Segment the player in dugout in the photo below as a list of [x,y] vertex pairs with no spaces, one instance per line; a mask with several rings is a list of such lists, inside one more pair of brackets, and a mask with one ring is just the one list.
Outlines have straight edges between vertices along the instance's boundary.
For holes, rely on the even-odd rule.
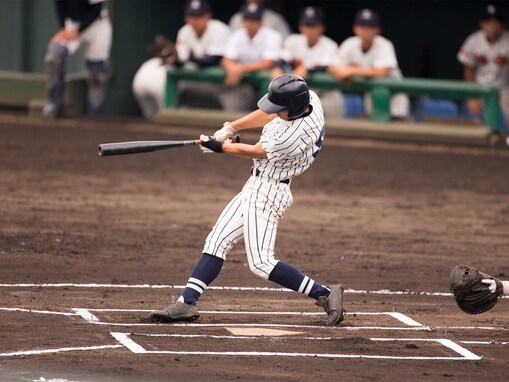
[[221,64],[226,72],[224,84],[228,87],[222,91],[223,108],[228,111],[239,111],[252,110],[256,102],[256,93],[254,88],[240,83],[245,73],[268,70],[272,69],[279,58],[282,42],[282,36],[276,31],[262,25],[263,8],[256,3],[244,4],[241,10],[243,17],[243,28],[239,29],[232,33],[227,43]]
[[[502,126],[504,135],[509,136],[509,32],[504,30],[505,20],[503,13],[497,6],[491,4],[486,6],[481,17],[479,22],[480,30],[472,34],[466,39],[458,53],[457,58],[464,66],[464,80],[470,82],[475,82],[480,84],[494,86],[500,88],[500,104],[504,119]],[[467,103],[468,110],[474,117],[481,118],[483,106],[481,100],[477,99],[469,99]],[[509,137],[506,142],[509,144]]]
[[[136,73],[132,85],[133,91],[144,116],[148,120],[153,120],[159,110],[163,107],[166,87],[167,70],[175,66],[183,66],[190,69],[202,68],[219,64],[223,56],[226,43],[230,34],[230,30],[227,25],[213,17],[209,2],[205,0],[190,0],[186,2],[184,14],[185,25],[178,30],[176,46],[162,35],[156,35],[154,43],[148,49],[155,56],[143,63]],[[179,96],[189,99],[193,97],[212,98],[221,104],[222,100],[221,96],[222,92],[220,85],[209,83],[201,83],[186,81],[179,81],[178,86]]]
[[[164,309],[153,311],[150,316],[153,321],[171,322],[193,320],[200,316],[195,304],[209,284],[218,276],[229,253],[237,242],[243,237],[250,270],[260,277],[313,298],[318,306],[323,307],[327,314],[329,325],[338,325],[344,319],[343,298],[343,287],[338,284],[326,287],[305,275],[294,266],[276,259],[274,253],[278,224],[293,200],[290,188],[292,179],[307,170],[317,157],[322,146],[325,133],[323,110],[319,99],[302,78],[294,74],[283,74],[271,81],[267,94],[258,101],[259,109],[233,122],[228,122],[211,137],[201,135],[202,150],[228,154],[253,160],[251,175],[241,191],[224,209],[206,240],[202,253],[180,297]],[[239,131],[264,126],[259,141],[255,145],[224,142]]]
[[[287,37],[284,41],[280,59],[272,72],[272,79],[288,70],[306,79],[309,73],[320,72],[327,72],[329,66],[333,61],[338,47],[335,41],[324,35],[325,29],[325,13],[322,7],[309,6],[301,9],[299,21],[299,34],[293,34]],[[336,89],[331,90],[317,89],[313,89],[319,96],[324,109],[324,113],[327,118],[339,118],[344,116],[343,98],[341,92]]]
[[[402,74],[399,68],[393,44],[387,39],[380,35],[381,31],[380,19],[377,13],[369,9],[364,9],[356,13],[353,29],[355,35],[346,39],[339,47],[333,64],[329,66],[329,73],[338,79],[347,83],[353,76],[370,77],[388,77],[398,79],[402,78]],[[397,93],[392,96],[390,102],[390,110],[393,118],[407,118],[409,111],[409,100],[407,94]],[[371,100],[367,93],[364,98],[365,109],[367,113],[371,113]]]

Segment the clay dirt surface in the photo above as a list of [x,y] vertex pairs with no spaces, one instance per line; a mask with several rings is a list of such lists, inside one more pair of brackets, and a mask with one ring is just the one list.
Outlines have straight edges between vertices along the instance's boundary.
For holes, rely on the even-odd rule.
[[[276,257],[292,264],[322,284],[344,284],[346,318],[338,328],[325,327],[326,317],[311,299],[253,276],[248,267],[242,241],[232,250],[218,279],[208,289],[197,304],[202,316],[188,326],[148,323],[148,311],[165,307],[184,285],[203,248],[204,239],[225,205],[240,189],[249,176],[251,161],[220,155],[203,155],[196,146],[145,154],[100,158],[97,154],[98,143],[136,140],[191,139],[214,131],[147,124],[135,119],[67,119],[48,121],[5,112],[0,119],[0,381],[64,380],[69,381],[434,381],[507,381],[509,373],[509,299],[502,299],[490,312],[473,316],[460,312],[449,292],[449,273],[456,264],[469,263],[499,278],[509,279],[509,150],[338,139],[328,135],[318,160],[306,173],[292,181],[294,203],[280,223],[276,247]],[[257,132],[242,134],[245,142],[256,142]],[[269,336],[271,330],[291,331],[282,336]],[[88,321],[73,308],[95,315]]]

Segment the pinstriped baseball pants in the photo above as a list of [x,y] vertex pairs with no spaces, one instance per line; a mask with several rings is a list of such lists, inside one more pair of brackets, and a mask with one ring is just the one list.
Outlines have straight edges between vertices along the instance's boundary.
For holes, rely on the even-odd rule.
[[224,259],[236,243],[243,237],[248,261],[251,271],[261,277],[267,279],[278,262],[274,257],[274,250],[278,224],[286,211],[291,206],[293,199],[289,185],[266,178],[251,176],[239,194],[235,196],[225,208],[221,214],[212,230],[207,237],[203,252]]

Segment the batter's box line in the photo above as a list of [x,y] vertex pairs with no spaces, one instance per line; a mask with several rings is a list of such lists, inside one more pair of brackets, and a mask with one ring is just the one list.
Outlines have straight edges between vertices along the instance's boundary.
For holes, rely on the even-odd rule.
[[452,341],[447,339],[406,338],[369,338],[373,341],[384,341],[435,342],[442,345],[459,354],[459,357],[407,356],[370,355],[348,354],[324,353],[259,352],[255,351],[237,351],[239,352],[231,351],[226,352],[216,351],[149,351],[144,348],[133,340],[130,333],[110,332],[111,335],[122,345],[136,354],[156,354],[179,355],[220,356],[247,356],[262,357],[266,356],[297,357],[332,358],[354,358],[377,359],[412,360],[462,360],[477,361],[483,358]]
[[[333,328],[352,330],[408,330],[412,329],[417,330],[430,330],[429,326],[426,326],[399,312],[351,312],[346,315],[356,315],[360,316],[365,315],[369,316],[378,315],[386,315],[394,318],[408,327],[380,327],[376,326],[358,327],[338,326]],[[116,326],[159,326],[159,323],[120,323],[104,322],[91,312],[150,312],[150,310],[142,309],[111,309],[73,308],[72,310],[88,322],[92,324]],[[330,329],[333,327],[327,326],[300,325],[288,324],[252,324],[248,323],[244,324],[222,324],[218,323],[212,324],[188,323],[175,323],[171,326],[220,327],[228,326],[253,327],[280,327],[303,328],[319,328]],[[201,314],[260,315],[325,315],[325,313],[307,312],[265,312],[227,311],[202,311]]]

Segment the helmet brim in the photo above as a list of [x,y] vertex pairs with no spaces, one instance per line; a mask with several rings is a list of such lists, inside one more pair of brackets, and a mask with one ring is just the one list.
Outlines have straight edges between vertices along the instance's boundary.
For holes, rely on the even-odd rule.
[[268,99],[268,94],[267,94],[261,98],[258,102],[257,105],[259,109],[268,114],[274,114],[282,111],[286,109],[287,109],[287,107],[280,105],[278,105],[272,102]]

